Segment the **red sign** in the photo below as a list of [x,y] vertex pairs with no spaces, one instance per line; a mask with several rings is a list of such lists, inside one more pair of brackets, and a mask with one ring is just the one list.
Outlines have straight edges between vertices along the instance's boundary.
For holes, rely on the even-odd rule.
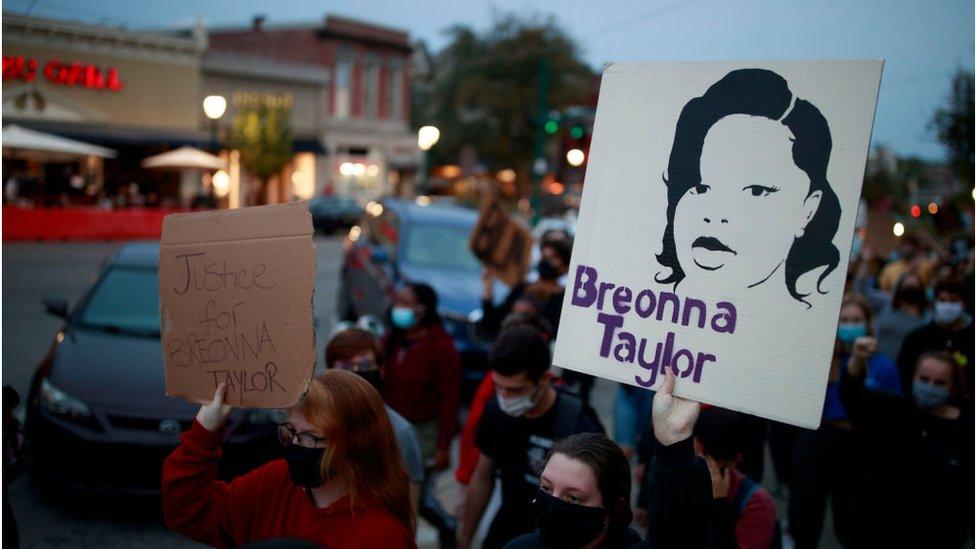
[[[98,90],[120,91],[125,85],[120,79],[116,68],[110,67],[103,71],[97,65],[78,62],[65,63],[57,60],[50,60],[44,65],[43,72],[44,76],[51,84],[79,87]],[[37,75],[38,63],[35,59],[21,56],[3,56],[2,73],[3,80],[20,80],[31,83]]]

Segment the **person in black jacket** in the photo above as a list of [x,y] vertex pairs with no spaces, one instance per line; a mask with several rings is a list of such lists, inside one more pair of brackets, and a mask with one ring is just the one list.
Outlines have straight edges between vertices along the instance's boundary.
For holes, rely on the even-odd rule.
[[630,506],[631,483],[629,462],[619,446],[602,434],[580,433],[555,442],[549,453],[533,503],[538,526],[537,530],[514,539],[506,545],[507,549],[565,548],[626,548],[641,543],[641,537],[629,527],[633,515]]
[[945,351],[929,351],[921,354],[916,363],[908,397],[867,391],[864,386],[866,362],[853,354],[846,366],[849,375],[842,379],[841,396],[852,422],[864,438],[881,477],[890,480],[880,486],[883,492],[876,500],[886,508],[875,515],[885,517],[872,526],[879,546],[929,547],[936,548],[962,547],[972,536],[974,523],[973,488],[973,411],[958,395],[966,391],[963,370],[953,355]]

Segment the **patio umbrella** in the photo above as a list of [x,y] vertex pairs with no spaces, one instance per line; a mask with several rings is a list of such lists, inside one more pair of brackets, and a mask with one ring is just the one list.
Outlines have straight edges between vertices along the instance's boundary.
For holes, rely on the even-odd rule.
[[193,147],[184,146],[180,148],[147,158],[142,161],[141,165],[146,168],[200,169],[205,170],[217,170],[225,168],[225,162],[218,157]]
[[75,160],[89,156],[95,156],[105,158],[114,158],[118,155],[114,150],[79,141],[10,124],[4,127],[2,131],[2,145],[4,157],[34,160],[42,162],[54,162]]

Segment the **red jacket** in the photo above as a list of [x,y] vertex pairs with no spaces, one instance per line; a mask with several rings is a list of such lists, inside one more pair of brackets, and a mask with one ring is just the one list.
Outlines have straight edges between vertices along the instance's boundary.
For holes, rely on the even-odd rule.
[[447,451],[456,431],[460,402],[461,370],[460,359],[452,338],[440,326],[429,326],[424,337],[405,346],[396,345],[386,358],[383,385],[383,396],[387,404],[413,424],[439,420],[438,449]]
[[481,417],[486,405],[495,394],[492,372],[488,371],[485,375],[472,400],[469,413],[461,434],[458,467],[455,472],[455,478],[460,484],[468,485],[476,467],[480,452],[476,444],[476,440]]
[[279,458],[229,482],[217,481],[217,463],[221,453],[220,444],[223,433],[213,433],[195,421],[190,430],[182,434],[180,446],[169,455],[163,466],[162,491],[165,522],[168,527],[194,540],[217,547],[232,547],[259,540],[281,538],[297,538],[334,548],[354,548],[417,547],[406,526],[386,510],[364,506],[360,500],[355,507],[347,496],[323,509],[317,508],[306,491],[292,483],[286,462]]

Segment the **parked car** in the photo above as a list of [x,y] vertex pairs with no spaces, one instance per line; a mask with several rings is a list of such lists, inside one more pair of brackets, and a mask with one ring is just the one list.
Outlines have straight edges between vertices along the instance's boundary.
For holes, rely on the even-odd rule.
[[368,204],[361,222],[352,228],[346,240],[337,301],[340,320],[353,321],[365,315],[385,318],[392,304],[396,286],[403,281],[414,281],[429,284],[438,292],[439,312],[461,355],[464,374],[463,390],[467,396],[485,375],[488,344],[477,339],[474,333],[474,324],[480,318],[482,289],[481,278],[482,266],[468,248],[469,237],[477,219],[477,211],[438,201],[414,202],[396,199],[386,199]]
[[[199,406],[165,394],[164,372],[159,327],[158,277],[157,273],[158,247],[157,243],[133,243],[122,246],[105,260],[95,282],[72,311],[64,300],[44,300],[47,312],[66,320],[33,377],[29,395],[26,428],[29,470],[32,480],[47,488],[75,487],[141,493],[159,492],[163,459],[177,446],[179,434],[190,426]],[[280,417],[269,409],[237,412],[232,419],[219,469],[222,477],[232,477],[249,470],[281,453],[273,422]]]
[[329,234],[338,229],[348,229],[357,223],[363,212],[361,207],[354,198],[331,195],[320,195],[311,199],[309,204],[314,230]]

